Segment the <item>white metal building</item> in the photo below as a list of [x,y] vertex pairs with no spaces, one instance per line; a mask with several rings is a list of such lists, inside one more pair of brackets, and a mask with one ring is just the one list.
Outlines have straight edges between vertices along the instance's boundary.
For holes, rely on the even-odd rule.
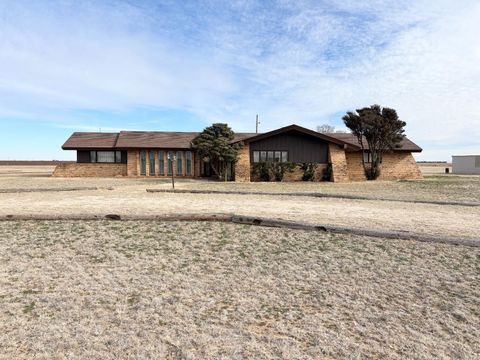
[[461,155],[457,156],[452,156],[452,173],[457,174],[480,174],[480,155]]

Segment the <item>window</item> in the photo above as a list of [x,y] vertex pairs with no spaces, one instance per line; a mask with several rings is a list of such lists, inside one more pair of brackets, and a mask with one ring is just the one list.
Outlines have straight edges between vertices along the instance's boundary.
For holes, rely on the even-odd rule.
[[158,154],[159,161],[159,165],[158,174],[162,176],[165,175],[164,172],[164,151],[159,151]]
[[169,151],[168,154],[168,174],[169,176],[173,174],[173,158],[174,156],[172,151]]
[[273,162],[274,160],[274,151],[268,151],[267,154],[267,161],[269,162]]
[[367,152],[363,152],[363,161],[366,163],[371,163],[371,153]]
[[279,151],[275,151],[274,154],[274,161],[277,162],[281,162],[281,152]]
[[267,161],[267,152],[265,151],[260,151],[260,162],[264,162]]
[[253,162],[255,163],[268,161],[269,162],[288,162],[288,151],[280,151],[276,150],[278,151],[254,151],[252,152],[253,158]]
[[[365,163],[371,163],[372,161],[372,154],[369,152],[363,152],[363,158]],[[382,159],[381,157],[379,163],[382,163]]]
[[154,151],[149,151],[149,158],[150,162],[149,167],[149,172],[150,176],[155,176],[155,155]]
[[121,163],[121,151],[97,151],[93,150],[95,151],[90,151],[90,162],[93,163]]
[[140,175],[146,175],[146,152],[145,150],[141,150],[140,153]]
[[192,152],[190,151],[188,151],[184,154],[186,154],[186,174],[187,176],[191,176],[192,174]]
[[182,151],[177,151],[177,169],[176,174],[180,176],[183,175],[182,162]]

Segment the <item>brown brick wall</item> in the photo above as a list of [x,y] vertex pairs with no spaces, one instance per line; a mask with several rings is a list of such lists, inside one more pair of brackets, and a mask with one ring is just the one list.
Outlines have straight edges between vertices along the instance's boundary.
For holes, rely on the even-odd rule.
[[137,176],[139,173],[139,155],[138,151],[134,150],[129,150],[127,153],[127,175],[130,176]]
[[110,164],[88,163],[71,163],[69,164],[61,164],[57,165],[54,171],[53,176],[58,177],[108,177],[127,176],[127,164]]
[[250,182],[250,155],[249,144],[245,144],[243,148],[240,151],[238,160],[235,165],[235,182]]
[[332,165],[332,182],[344,182],[349,180],[347,169],[347,162],[344,148],[330,142],[329,147],[329,161]]
[[[398,152],[384,154],[381,166],[379,180],[422,179],[423,177],[419,168],[415,160],[410,152]],[[357,181],[366,180],[361,160],[362,152],[346,152],[349,179],[353,181]]]

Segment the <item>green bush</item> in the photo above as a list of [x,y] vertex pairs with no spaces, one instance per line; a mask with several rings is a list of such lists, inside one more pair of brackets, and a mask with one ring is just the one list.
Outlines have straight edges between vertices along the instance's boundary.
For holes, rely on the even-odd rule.
[[324,181],[332,181],[333,169],[332,164],[330,163],[328,163],[326,168],[323,170],[322,179]]
[[317,165],[316,163],[303,163],[301,167],[301,168],[303,171],[302,181],[314,181],[315,179],[315,172]]
[[260,162],[254,164],[252,170],[253,175],[254,179],[258,179],[261,181],[265,181],[267,182],[272,180],[277,181],[283,181],[284,176],[286,172],[291,172],[295,169],[295,164],[288,162],[284,163],[274,162]]

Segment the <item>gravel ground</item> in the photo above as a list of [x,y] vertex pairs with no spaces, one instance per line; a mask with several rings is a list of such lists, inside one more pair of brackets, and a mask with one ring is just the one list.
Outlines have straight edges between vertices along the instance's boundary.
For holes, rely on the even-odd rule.
[[471,359],[480,357],[480,296],[479,279],[480,249],[449,245],[369,238],[218,223],[127,221],[2,221],[0,229],[0,359],[103,358],[237,359],[244,358],[269,359],[351,358],[432,359],[444,358]]

